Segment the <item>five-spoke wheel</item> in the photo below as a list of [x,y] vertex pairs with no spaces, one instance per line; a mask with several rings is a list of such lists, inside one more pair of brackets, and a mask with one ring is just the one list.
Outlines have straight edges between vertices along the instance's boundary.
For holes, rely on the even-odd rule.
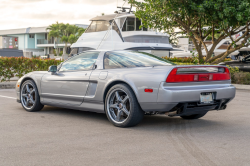
[[32,80],[28,80],[24,82],[21,87],[20,94],[21,103],[25,110],[32,112],[33,111],[38,111],[42,109],[43,107],[43,106],[40,102],[40,98],[38,93],[37,88],[35,84]]
[[124,84],[117,84],[111,88],[107,94],[105,102],[105,109],[108,119],[116,126],[122,127],[126,127],[133,126],[139,123],[142,119],[144,114],[140,107],[134,94],[130,87]]
[[125,121],[128,118],[131,105],[130,107],[130,104],[129,97],[126,93],[126,92],[121,89],[115,91],[109,96],[107,105],[108,109],[107,108],[108,113],[112,120],[116,122],[117,123],[121,123]]
[[30,109],[34,106],[36,98],[35,97],[35,90],[32,84],[28,83],[24,86],[23,87],[21,91],[21,101],[24,107],[28,108],[26,109]]

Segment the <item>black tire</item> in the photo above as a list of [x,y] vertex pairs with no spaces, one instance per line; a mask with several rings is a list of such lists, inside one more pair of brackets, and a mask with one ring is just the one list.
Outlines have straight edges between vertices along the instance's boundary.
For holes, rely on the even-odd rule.
[[[107,117],[111,123],[115,126],[120,127],[131,127],[137,125],[143,119],[144,113],[139,104],[135,95],[133,91],[128,85],[124,84],[118,84],[111,87],[111,88],[108,92],[105,99],[105,110]],[[122,103],[123,106],[120,106],[120,105],[116,103],[110,104],[111,100],[111,96],[115,93],[115,97],[113,98],[113,102],[115,102],[114,99],[118,97],[116,97],[116,92],[121,93],[118,95],[124,94],[124,96],[127,96],[129,97],[126,103]],[[122,112],[122,118],[123,116],[125,120],[121,122],[114,120],[114,117],[111,115],[116,115],[114,114],[115,113],[111,114],[112,110],[114,113],[116,110],[116,114],[118,117],[118,109],[123,110],[124,106],[129,113],[129,114],[124,113],[126,112]],[[114,105],[117,104],[117,108],[111,107],[108,106],[113,105]],[[122,96],[120,96],[123,102],[123,100],[127,97],[125,97],[122,99]],[[127,109],[128,107],[129,106],[129,110]],[[129,104],[128,103],[129,100]]]
[[[34,112],[39,111],[43,109],[44,105],[40,103],[40,98],[37,87],[34,81],[32,80],[28,80],[24,82],[21,86],[20,92],[20,96],[21,104],[24,109],[29,112]],[[26,95],[22,92],[26,90],[24,89],[28,84],[30,90],[34,90],[35,91],[31,94],[30,92],[30,96],[33,96],[32,99],[34,102],[33,106],[28,107],[28,106],[25,105],[25,101],[22,101],[26,99],[24,98],[22,98],[23,93],[24,95]],[[28,93],[27,91],[27,87],[26,89],[27,94]]]
[[198,119],[206,115],[207,112],[204,113],[198,114],[197,114],[186,116],[181,116],[181,118],[186,119],[190,119],[188,120],[194,119]]

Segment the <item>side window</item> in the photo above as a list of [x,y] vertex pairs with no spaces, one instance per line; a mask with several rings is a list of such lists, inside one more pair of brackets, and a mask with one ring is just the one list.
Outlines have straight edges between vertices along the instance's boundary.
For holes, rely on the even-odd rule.
[[63,63],[59,71],[69,71],[86,70],[92,70],[97,58],[99,54],[99,52],[85,52],[75,56]]
[[123,68],[124,66],[123,64],[122,66],[122,61],[124,61],[123,58],[123,56],[118,56],[111,54],[106,53],[104,59],[104,68],[107,69]]
[[106,69],[125,68],[144,67],[161,66],[165,66],[172,65],[171,62],[165,60],[154,55],[152,55],[147,53],[132,51],[111,51],[106,53],[104,57],[104,68]]

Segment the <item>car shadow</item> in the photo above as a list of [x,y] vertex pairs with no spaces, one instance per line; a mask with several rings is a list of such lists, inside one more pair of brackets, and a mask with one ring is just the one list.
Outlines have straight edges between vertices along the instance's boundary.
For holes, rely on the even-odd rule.
[[165,115],[153,115],[151,116],[144,116],[144,117],[143,121],[139,124],[137,129],[140,130],[144,129],[149,130],[170,130],[174,128],[185,128],[188,126],[192,126],[192,128],[205,130],[208,129],[212,129],[213,127],[224,126],[224,124],[218,121],[210,119],[206,119],[206,116],[200,119],[187,120],[183,119],[180,117],[169,117]]
[[76,110],[63,108],[50,106],[45,106],[40,112],[36,112],[39,113],[48,115],[52,114],[56,114],[57,115],[70,117],[85,118],[92,119],[98,122],[99,121],[108,121],[105,114],[93,112],[85,111]]
[[[200,129],[204,130],[205,129],[212,129],[213,127],[224,126],[224,124],[219,121],[214,120],[210,119],[206,119],[205,116],[203,118],[194,120],[187,120],[183,119],[180,117],[169,117],[165,115],[145,115],[143,120],[137,126],[130,128],[126,128],[128,129],[144,131],[143,130],[149,131],[164,130],[164,131],[173,129],[173,127],[176,128],[184,128],[188,125],[192,126],[192,128]],[[104,126],[104,124],[108,126],[113,127],[113,126],[108,120],[105,114],[92,112],[75,110],[68,109],[49,106],[45,106],[43,110],[37,113],[44,114],[55,114],[59,116],[68,116],[68,117],[86,119],[100,123]]]

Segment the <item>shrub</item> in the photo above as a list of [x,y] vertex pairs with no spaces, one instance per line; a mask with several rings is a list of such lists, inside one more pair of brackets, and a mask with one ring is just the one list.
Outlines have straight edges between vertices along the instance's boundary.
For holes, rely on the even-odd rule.
[[250,85],[250,73],[248,72],[244,72],[240,71],[242,72],[237,72],[233,74],[232,79],[233,77],[232,82],[232,83],[239,84]]
[[231,76],[231,80],[233,84],[239,84],[250,85],[250,74],[249,72],[245,72],[239,71],[239,68],[235,67],[226,66],[229,68]]
[[32,59],[21,57],[9,57],[11,58],[5,57],[1,57],[0,60],[0,78],[1,78],[0,82],[7,81],[8,81],[13,77],[19,77],[19,78],[28,73],[34,71],[47,71],[50,65],[57,65],[61,63],[63,61],[57,61],[53,59],[46,59],[32,58]]
[[179,62],[175,62],[176,65],[197,65],[193,63],[185,63]]
[[62,56],[63,55],[63,51],[60,51],[59,56]]
[[[198,58],[194,56],[192,57],[187,57],[179,58],[175,57],[171,58],[167,57],[164,57],[162,58],[172,62],[188,63],[198,64],[198,60],[197,62]],[[227,58],[223,61],[231,61],[231,59],[229,58]],[[207,65],[209,64],[207,63],[206,63]]]
[[228,61],[232,61],[233,60],[229,58],[225,58],[224,61],[224,62]]
[[54,56],[57,56],[56,50],[54,48],[53,51]]
[[229,68],[231,76],[232,83],[235,83],[236,82],[235,73],[239,73],[239,69],[237,67],[233,67],[227,66]]
[[188,63],[193,63],[194,59],[190,57],[186,58],[179,58],[173,57],[175,58],[164,57],[164,59],[165,59],[172,62]]

